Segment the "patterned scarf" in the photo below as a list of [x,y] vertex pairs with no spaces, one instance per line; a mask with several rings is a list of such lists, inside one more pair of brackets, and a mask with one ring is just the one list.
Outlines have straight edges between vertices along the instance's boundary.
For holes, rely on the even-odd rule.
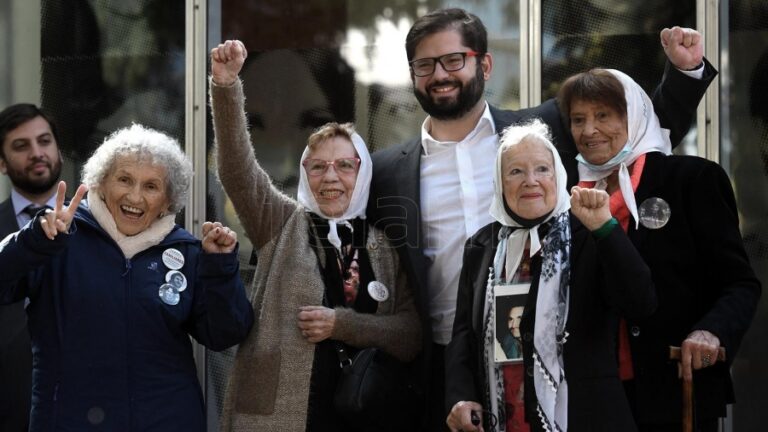
[[[567,321],[569,300],[570,256],[570,242],[571,238],[569,214],[570,204],[569,195],[566,189],[567,174],[556,149],[549,140],[547,127],[538,121],[529,125],[512,127],[505,131],[497,156],[494,183],[494,196],[490,210],[491,215],[505,227],[501,229],[492,275],[488,282],[488,290],[493,291],[496,285],[509,281],[514,275],[521,261],[526,243],[530,243],[530,257],[542,252],[542,268],[539,278],[534,331],[534,385],[538,404],[537,409],[543,428],[548,431],[567,431],[568,390],[563,361],[563,345],[568,337],[565,327]],[[556,180],[557,202],[548,217],[533,226],[524,226],[507,212],[503,193],[502,166],[502,154],[521,141],[519,134],[528,132],[547,148],[553,157]],[[539,228],[543,225],[550,225],[543,241],[539,238]],[[496,383],[490,383],[492,389]],[[501,280],[502,273],[506,280]]]

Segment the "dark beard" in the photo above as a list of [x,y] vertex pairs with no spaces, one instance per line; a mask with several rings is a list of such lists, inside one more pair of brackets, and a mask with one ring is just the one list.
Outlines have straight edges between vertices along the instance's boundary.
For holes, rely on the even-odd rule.
[[[466,84],[459,82],[459,93],[458,98],[454,101],[447,101],[435,102],[428,93],[430,88],[426,89],[427,93],[422,92],[413,85],[413,92],[418,101],[425,112],[432,117],[439,120],[454,120],[460,118],[469,112],[477,103],[483,95],[484,91],[484,83],[482,67],[478,64],[475,77]],[[453,83],[457,81],[444,80],[439,82],[432,83],[430,87],[439,86],[446,83]]]
[[8,168],[7,174],[13,186],[18,190],[31,195],[39,195],[49,191],[58,182],[62,167],[61,160],[60,160],[49,165],[50,175],[48,178],[40,179],[32,179],[24,172]]

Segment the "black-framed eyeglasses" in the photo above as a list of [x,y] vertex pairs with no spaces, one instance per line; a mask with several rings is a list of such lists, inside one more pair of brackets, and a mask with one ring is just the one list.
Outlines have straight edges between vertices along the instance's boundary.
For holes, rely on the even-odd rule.
[[443,69],[447,72],[451,72],[461,70],[465,65],[466,57],[480,56],[480,53],[471,50],[466,52],[458,52],[446,54],[438,57],[424,58],[417,59],[409,62],[410,67],[414,75],[418,77],[428,76],[434,73],[436,64],[439,62]]
[[356,173],[361,161],[359,158],[342,158],[330,161],[319,159],[305,159],[302,164],[306,172],[309,176],[319,176],[324,175],[327,171],[329,166],[333,165],[336,172],[344,174],[351,174]]

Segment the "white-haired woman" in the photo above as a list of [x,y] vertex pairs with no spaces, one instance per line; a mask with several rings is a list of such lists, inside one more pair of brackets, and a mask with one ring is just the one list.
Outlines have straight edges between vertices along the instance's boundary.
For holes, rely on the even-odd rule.
[[[608,206],[608,195],[602,191],[574,187],[570,201],[566,187],[566,173],[545,125],[537,120],[527,125],[510,127],[504,133],[497,156],[493,200],[490,211],[496,221],[481,229],[466,242],[452,340],[446,350],[447,401],[451,409],[447,422],[452,431],[488,430],[492,426],[501,431],[575,431],[598,430],[632,431],[636,428],[618,376],[616,359],[615,334],[619,316],[646,316],[653,312],[656,302],[650,271],[611,215]],[[519,327],[523,348],[522,362],[499,361],[493,349],[500,349],[493,336],[497,320],[509,321],[498,306],[511,300],[526,304]]]
[[[190,336],[211,349],[221,350],[243,341],[253,322],[253,315],[238,274],[235,234],[219,223],[204,223],[202,243],[175,223],[176,213],[183,208],[192,175],[191,165],[174,139],[136,124],[110,135],[83,167],[83,182],[69,205],[64,205],[65,183],[59,183],[55,208],[41,213],[19,232],[6,238],[0,246],[0,301],[7,302],[29,297],[27,312],[34,351],[34,372],[30,431],[67,430],[204,431],[206,427],[203,399],[191,349]],[[170,284],[170,275],[186,279],[184,284]],[[80,203],[88,188],[88,200]]]
[[[341,343],[352,352],[365,347],[377,347],[402,361],[409,361],[418,354],[421,344],[419,319],[395,250],[381,232],[366,223],[365,213],[372,170],[370,157],[363,141],[350,125],[326,124],[310,136],[301,160],[298,202],[280,193],[257,162],[249,139],[243,106],[243,91],[238,76],[246,55],[245,47],[239,41],[228,41],[212,50],[211,102],[216,139],[219,176],[250,239],[259,252],[252,303],[259,318],[248,338],[239,348],[222,415],[222,430],[250,431],[255,430],[305,431],[404,430],[394,424],[407,418],[407,412],[386,413],[385,417],[364,419],[364,425],[352,424],[335,410],[333,398],[337,380],[341,373],[336,349]],[[392,397],[405,399],[404,393]]]

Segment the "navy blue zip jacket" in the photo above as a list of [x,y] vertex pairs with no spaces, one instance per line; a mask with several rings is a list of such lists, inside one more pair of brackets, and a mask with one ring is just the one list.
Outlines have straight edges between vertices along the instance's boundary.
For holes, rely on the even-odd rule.
[[[229,254],[208,254],[203,252],[200,241],[177,225],[160,243],[127,259],[114,241],[98,224],[85,207],[80,206],[68,234],[60,234],[53,241],[46,238],[36,218],[16,234],[9,235],[0,245],[0,303],[9,303],[30,297],[27,310],[34,360],[30,431],[204,431],[206,427],[204,404],[193,358],[190,336],[210,349],[221,350],[237,344],[245,338],[253,322],[253,313],[240,278],[236,251]],[[188,281],[177,305],[165,304],[158,294],[169,268],[163,262],[162,253],[172,247],[184,255],[182,271]]]

